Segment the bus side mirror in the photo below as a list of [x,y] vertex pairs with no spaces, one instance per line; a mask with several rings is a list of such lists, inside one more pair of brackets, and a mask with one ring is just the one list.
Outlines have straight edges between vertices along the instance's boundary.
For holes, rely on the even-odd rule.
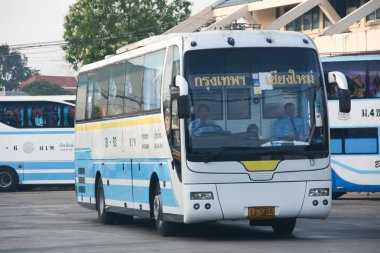
[[178,88],[179,88],[178,107],[178,116],[180,119],[189,118],[190,116],[190,105],[188,93],[188,84],[184,77],[177,75],[175,80],[177,81],[175,83]]
[[350,91],[348,90],[348,86],[346,78],[343,73],[335,71],[333,72],[329,72],[328,75],[328,79],[329,83],[337,83],[337,84],[339,88],[339,111],[342,113],[349,113],[351,109],[351,100]]
[[351,109],[351,95],[349,90],[345,90],[339,89],[339,111],[342,113],[349,113]]
[[191,117],[190,116],[190,109],[189,96],[187,95],[185,96],[179,96],[178,99],[178,118],[182,119]]

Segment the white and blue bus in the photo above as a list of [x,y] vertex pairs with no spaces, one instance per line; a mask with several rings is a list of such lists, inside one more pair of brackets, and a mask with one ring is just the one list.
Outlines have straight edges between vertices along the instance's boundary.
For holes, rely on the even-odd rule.
[[363,55],[361,56],[347,56],[325,57],[321,58],[324,71],[336,70],[345,74],[351,95],[352,103],[351,113],[345,117],[339,117],[338,112],[338,95],[335,88],[328,86],[328,104],[330,116],[331,138],[331,164],[333,172],[333,192],[337,197],[347,192],[380,192],[380,140],[379,136],[380,132],[380,55]]
[[[76,188],[77,200],[80,205],[98,211],[98,218],[103,224],[112,223],[118,219],[128,222],[135,216],[150,217],[155,219],[158,232],[165,236],[175,233],[177,223],[195,223],[211,221],[243,219],[249,220],[251,225],[269,225],[277,234],[292,234],[297,218],[325,218],[331,209],[331,179],[327,106],[324,79],[316,47],[310,38],[300,33],[271,31],[213,31],[152,37],[119,49],[117,55],[82,67],[79,74],[76,108],[75,145]],[[341,111],[346,114],[349,110],[349,97],[343,73],[331,72],[328,79],[338,83],[340,90]],[[287,117],[286,113],[292,114],[293,118]]]
[[74,132],[75,110],[75,96],[2,96],[0,99],[0,191],[15,191],[19,185],[25,186],[74,184],[75,180],[74,165]]

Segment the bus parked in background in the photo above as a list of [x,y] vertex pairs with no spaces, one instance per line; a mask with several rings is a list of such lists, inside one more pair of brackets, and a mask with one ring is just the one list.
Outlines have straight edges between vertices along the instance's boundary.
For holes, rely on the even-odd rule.
[[333,192],[336,197],[340,196],[347,192],[380,192],[380,140],[379,136],[380,132],[380,55],[368,55],[366,56],[351,56],[329,57],[321,58],[324,71],[327,72],[334,70],[342,72],[346,77],[352,100],[352,105],[351,113],[345,117],[340,117],[338,113],[338,94],[336,88],[328,86],[328,104],[330,117],[331,153],[331,163],[333,174]]
[[[75,135],[77,201],[80,205],[98,211],[99,220],[105,224],[112,223],[116,220],[129,221],[135,216],[151,217],[155,220],[158,233],[165,236],[175,234],[176,222],[193,223],[223,220],[246,219],[252,225],[270,225],[277,234],[291,234],[296,224],[296,218],[325,218],[331,209],[331,179],[327,103],[323,74],[315,45],[310,38],[300,33],[271,31],[215,31],[186,34],[174,34],[149,38],[119,49],[118,54],[81,68],[78,80]],[[344,75],[337,72],[330,72],[329,81],[338,83],[340,90],[340,109],[344,114],[349,112],[349,96]]]
[[15,191],[19,185],[51,185],[74,184],[74,134],[75,104],[75,96],[5,96],[0,98],[0,191]]

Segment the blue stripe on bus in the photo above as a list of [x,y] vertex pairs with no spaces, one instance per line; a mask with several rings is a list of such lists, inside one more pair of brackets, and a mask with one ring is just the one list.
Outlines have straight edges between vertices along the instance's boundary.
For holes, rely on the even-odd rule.
[[345,141],[345,153],[347,154],[354,153],[358,154],[359,153],[378,153],[377,140],[376,138],[346,138]]
[[[170,184],[171,180],[167,160],[163,159],[130,159],[100,160],[85,160],[76,160],[75,165],[77,173],[79,167],[85,168],[85,174],[77,174],[78,177],[85,177],[94,178],[96,171],[100,171],[103,178],[112,179],[116,179],[139,180],[149,182],[153,173],[156,172],[161,182],[165,181]],[[149,204],[149,186],[112,185],[107,186],[107,181],[103,181],[105,194],[105,198],[111,200],[131,202]],[[173,189],[161,188],[163,204],[165,206],[178,207],[178,206]],[[95,197],[95,184],[77,184],[77,186],[85,186],[87,192],[83,193],[78,192],[78,196],[89,197]],[[86,156],[91,156],[91,150]],[[79,153],[82,151],[77,150],[75,151]],[[83,151],[88,151],[90,150],[84,149]]]
[[12,135],[29,134],[33,135],[44,134],[55,134],[53,135],[62,134],[74,134],[74,131],[18,131],[10,132],[12,131],[8,131],[6,132],[0,132],[0,135]]
[[129,202],[133,202],[132,191],[132,186],[114,185],[107,186],[103,181],[104,186],[105,198],[115,200]]
[[30,170],[41,169],[74,169],[75,165],[74,166],[74,162],[25,162],[24,165],[24,169]]
[[342,139],[331,139],[330,146],[331,144],[331,153],[334,154],[341,154],[343,152],[342,147]]
[[173,189],[168,189],[164,188],[162,189],[161,190],[162,198],[162,202],[163,206],[179,207],[178,206],[178,205],[175,198]]
[[[134,186],[132,191],[132,186],[114,185],[109,185],[111,186],[104,185],[105,194],[105,198],[119,201],[134,202],[140,203],[149,204],[149,187]],[[163,205],[166,206],[176,207],[178,206],[174,197],[173,189],[167,189],[163,188],[161,190]],[[133,196],[131,195],[133,190]],[[87,192],[87,186],[86,189]]]
[[149,204],[149,187],[145,187],[135,186],[133,188],[133,196],[134,202],[143,203]]
[[334,164],[335,164],[349,171],[359,174],[380,174],[380,170],[375,171],[373,170],[363,170],[357,169],[342,163],[335,160],[331,160],[331,163]]
[[28,174],[24,174],[24,179],[25,181],[34,180],[72,180],[74,183],[74,173],[32,173]]
[[[362,185],[354,184],[343,179],[333,170],[332,169],[333,188],[333,192],[379,192],[380,190],[380,185]],[[343,187],[343,189],[340,188]]]

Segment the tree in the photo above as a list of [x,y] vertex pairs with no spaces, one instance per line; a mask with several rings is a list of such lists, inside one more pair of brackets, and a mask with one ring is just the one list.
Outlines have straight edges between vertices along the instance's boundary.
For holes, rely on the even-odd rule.
[[87,64],[102,59],[107,55],[114,54],[118,48],[127,44],[132,43],[147,37],[151,34],[159,34],[171,28],[186,18],[190,15],[190,2],[185,0],[80,0],[71,6],[69,12],[65,18],[64,31],[64,39],[68,42],[63,48],[66,53],[66,58],[73,66],[76,71],[82,64]]
[[43,80],[37,80],[22,88],[21,90],[33,96],[40,95],[70,95],[72,94],[68,91],[64,89],[57,84],[53,84],[48,82],[48,81],[41,79]]
[[17,51],[11,50],[9,46],[5,44],[0,45],[0,86],[5,86],[6,90],[14,90],[20,83],[28,78],[32,75],[38,73],[38,71],[31,69],[27,67],[27,57]]

